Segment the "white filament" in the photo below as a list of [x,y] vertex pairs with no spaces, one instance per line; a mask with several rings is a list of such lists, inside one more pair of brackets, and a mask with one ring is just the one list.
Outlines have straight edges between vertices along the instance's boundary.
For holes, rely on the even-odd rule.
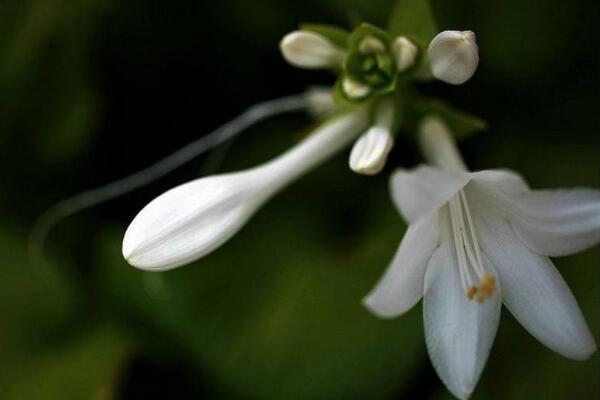
[[459,266],[459,272],[462,286],[466,293],[473,285],[473,277],[475,276],[482,282],[486,274],[482,261],[481,252],[465,193],[461,189],[449,202],[450,217],[451,221],[454,243]]

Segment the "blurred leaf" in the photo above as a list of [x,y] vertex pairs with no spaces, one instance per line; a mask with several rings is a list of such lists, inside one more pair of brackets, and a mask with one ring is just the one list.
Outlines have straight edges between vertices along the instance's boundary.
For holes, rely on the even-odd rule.
[[31,347],[44,345],[46,335],[57,327],[68,315],[72,310],[73,301],[71,292],[63,277],[54,269],[52,264],[46,265],[48,269],[32,267],[27,257],[26,246],[26,235],[17,233],[19,229],[9,223],[10,219],[3,215],[3,226],[0,232],[0,257],[2,261],[2,278],[0,282],[0,312],[4,323],[0,331],[0,357],[6,361],[20,358]]
[[114,328],[106,327],[99,327],[76,337],[70,337],[68,342],[50,347],[44,351],[21,359],[13,363],[10,369],[4,369],[0,376],[2,400],[45,399],[78,400],[85,399],[110,399],[115,397],[118,370],[121,366],[127,354],[127,341]]
[[0,283],[0,313],[4,322],[0,331],[0,355],[6,367],[0,370],[0,396],[3,400],[20,399],[83,399],[98,398],[102,391],[107,389],[116,367],[125,354],[126,342],[113,328],[104,326],[88,331],[79,331],[81,320],[76,324],[69,324],[69,317],[73,316],[74,304],[73,293],[50,259],[46,265],[32,266],[26,256],[26,235],[14,234],[20,230],[9,223],[10,219],[3,216],[4,223],[0,235],[0,256],[2,260],[2,279]]
[[487,129],[487,123],[482,119],[452,106],[438,99],[418,99],[411,104],[412,110],[418,114],[418,120],[430,115],[437,115],[445,121],[453,135],[458,139],[462,139],[481,132]]
[[46,135],[40,137],[36,147],[40,159],[47,162],[58,160],[65,161],[77,156],[88,143],[89,135],[95,128],[98,114],[95,96],[89,89],[82,85],[81,90],[72,94],[72,102],[67,103],[62,105],[60,112],[56,113]]
[[388,22],[388,29],[392,37],[403,35],[417,40],[425,47],[438,32],[436,21],[430,5],[429,0],[397,0]]
[[26,151],[35,150],[33,157],[47,163],[65,162],[79,154],[93,131],[98,100],[92,76],[90,48],[94,41],[97,23],[110,6],[108,2],[93,0],[80,0],[65,2],[61,0],[27,0],[11,10],[12,23],[0,25],[0,33],[4,40],[0,42],[0,90],[8,95],[0,99],[0,138],[9,138],[20,143]]

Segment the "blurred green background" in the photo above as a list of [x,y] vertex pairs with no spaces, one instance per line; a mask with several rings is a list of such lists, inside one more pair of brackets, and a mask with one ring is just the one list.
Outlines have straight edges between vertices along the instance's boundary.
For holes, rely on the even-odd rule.
[[[374,178],[359,177],[349,171],[345,152],[278,195],[234,239],[204,260],[168,273],[142,273],[121,260],[120,243],[127,224],[140,208],[162,191],[207,172],[226,171],[253,166],[289,147],[309,121],[301,114],[277,118],[248,131],[231,148],[223,162],[218,162],[219,152],[196,161],[148,187],[65,220],[50,234],[46,267],[28,263],[25,242],[35,218],[48,206],[81,190],[103,184],[141,168],[227,121],[255,102],[301,91],[310,84],[331,82],[327,74],[299,70],[286,65],[278,51],[278,39],[304,21],[334,23],[350,27],[362,19],[384,26],[393,0],[225,0],[221,1],[1,0],[0,7],[0,310],[3,322],[0,328],[0,399],[383,399],[450,399],[429,363],[424,345],[420,305],[401,318],[386,322],[369,315],[359,302],[380,276],[399,243],[405,226],[388,199],[387,177],[394,166],[411,166],[421,161],[413,143],[399,138],[386,171]],[[507,0],[500,2],[437,0],[432,4],[441,29],[472,29],[479,37],[481,65],[474,79],[459,88],[435,83],[422,86],[424,92],[439,96],[488,120],[490,130],[461,144],[471,168],[510,167],[523,173],[534,187],[599,186],[597,1]],[[585,362],[567,360],[542,347],[504,311],[495,346],[474,397],[478,399],[597,399],[600,373],[597,355]],[[555,260],[574,292],[598,340],[598,251]]]

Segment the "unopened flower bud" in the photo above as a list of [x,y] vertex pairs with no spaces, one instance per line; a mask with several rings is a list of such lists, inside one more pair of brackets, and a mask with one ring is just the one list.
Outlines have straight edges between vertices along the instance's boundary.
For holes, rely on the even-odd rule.
[[285,59],[291,64],[298,67],[310,69],[330,68],[341,65],[345,54],[344,50],[338,47],[326,38],[316,33],[305,31],[295,31],[286,35],[280,42],[280,49]]
[[424,152],[425,158],[436,165],[465,171],[466,167],[459,153],[454,140],[447,124],[440,118],[432,115],[424,118],[421,122],[418,129],[420,145]]
[[463,83],[472,77],[477,68],[479,60],[478,49],[475,34],[471,31],[445,31],[438,34],[431,42],[428,49],[428,56],[434,77],[447,83],[458,85]]
[[371,54],[380,53],[386,51],[386,48],[383,42],[377,38],[373,36],[368,36],[362,40],[359,45],[359,51],[363,54]]
[[315,118],[319,118],[330,113],[335,110],[335,104],[332,93],[331,88],[327,87],[316,87],[309,87],[305,93],[306,98],[308,102],[308,113]]
[[403,72],[413,66],[416,60],[418,52],[417,46],[410,40],[404,36],[400,36],[395,39],[392,45],[392,51],[394,55],[396,62],[397,68],[399,72]]
[[389,153],[393,146],[393,139],[388,129],[378,126],[372,127],[357,140],[352,149],[349,162],[350,167],[354,172],[365,175],[374,175],[378,173],[383,169]]
[[132,265],[143,270],[154,271],[168,270],[193,261],[213,251],[238,232],[257,210],[272,196],[282,188],[320,163],[348,144],[365,128],[368,113],[363,109],[358,109],[324,123],[309,137],[287,152],[266,164],[244,171],[201,178],[176,187],[160,195],[142,209],[129,226],[123,239],[122,252],[125,259]]
[[396,107],[393,99],[389,97],[378,102],[374,109],[374,115],[373,124],[355,143],[350,154],[349,163],[350,167],[354,172],[365,175],[374,175],[380,172],[383,168],[387,160],[388,155],[392,148],[394,143],[392,132],[394,128],[396,119]]
[[342,88],[345,94],[351,99],[358,99],[366,97],[370,92],[370,88],[366,85],[349,78],[345,78],[342,83]]

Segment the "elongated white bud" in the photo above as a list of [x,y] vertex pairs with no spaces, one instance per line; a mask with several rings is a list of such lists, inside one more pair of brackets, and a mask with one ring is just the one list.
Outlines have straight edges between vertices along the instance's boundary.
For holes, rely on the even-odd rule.
[[418,129],[419,139],[419,143],[426,159],[433,164],[443,168],[462,170],[467,170],[466,166],[457,147],[454,139],[448,127],[444,121],[436,116],[427,116],[421,122]]
[[375,124],[356,141],[352,149],[349,160],[349,166],[354,172],[365,175],[374,175],[380,172],[386,163],[387,157],[393,146],[394,141],[391,132],[394,123],[395,115],[394,101],[388,98],[380,102],[375,110]]
[[388,154],[393,146],[393,139],[389,131],[381,127],[375,126],[372,127],[356,141],[351,152],[349,164],[351,169],[359,174],[368,175],[374,175],[380,172],[384,167]]
[[413,66],[415,62],[418,53],[418,49],[416,45],[410,40],[404,36],[400,36],[395,39],[392,45],[392,51],[395,58],[398,71],[401,72],[405,71]]
[[304,31],[295,31],[286,35],[280,42],[280,49],[285,59],[291,64],[301,68],[314,69],[329,68],[341,65],[345,55],[345,51],[335,45],[331,41],[320,35],[312,32]]
[[470,79],[476,71],[479,61],[478,48],[475,35],[472,31],[445,31],[438,34],[430,43],[428,49],[428,56],[434,77],[447,83],[458,85],[463,83]]
[[132,265],[143,270],[156,271],[171,269],[193,261],[211,252],[229,239],[241,228],[260,206],[279,190],[323,161],[348,144],[365,128],[368,113],[363,109],[359,109],[322,124],[313,134],[292,149],[270,162],[249,170],[198,179],[171,189],[150,202],[134,219],[125,233],[122,249],[123,256]]

